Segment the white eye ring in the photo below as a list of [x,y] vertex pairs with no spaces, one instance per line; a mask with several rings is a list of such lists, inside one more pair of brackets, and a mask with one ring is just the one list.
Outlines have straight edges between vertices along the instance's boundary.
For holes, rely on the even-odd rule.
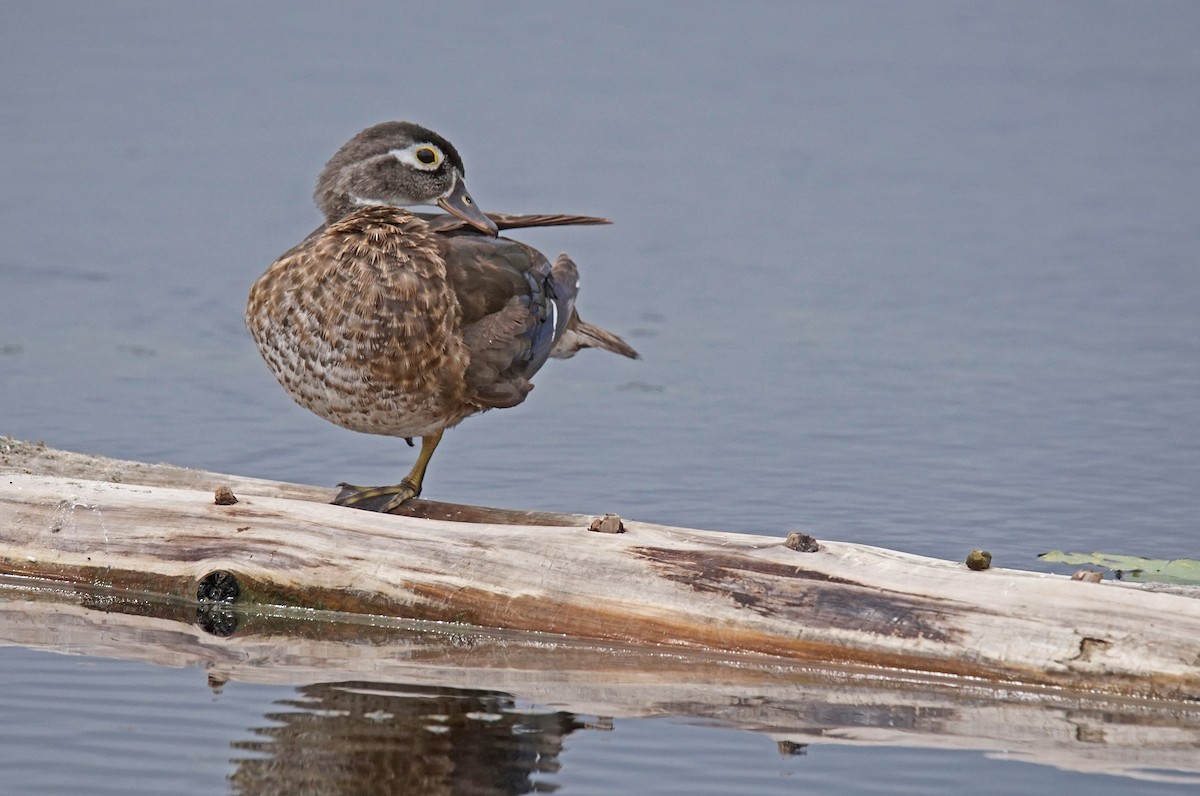
[[403,149],[393,149],[388,152],[400,162],[415,169],[426,171],[433,171],[439,168],[444,160],[444,154],[437,146],[427,143],[418,143]]

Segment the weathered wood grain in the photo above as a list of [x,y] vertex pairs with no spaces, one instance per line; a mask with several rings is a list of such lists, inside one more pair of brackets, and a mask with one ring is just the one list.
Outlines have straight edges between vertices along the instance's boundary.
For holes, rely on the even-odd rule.
[[[795,661],[835,661],[980,678],[1183,699],[1200,699],[1200,600],[1106,583],[1084,583],[1053,575],[996,569],[976,573],[959,564],[849,543],[823,541],[817,553],[802,553],[783,547],[783,532],[776,538],[675,528],[626,520],[623,535],[589,532],[587,517],[461,510],[472,522],[382,515],[325,505],[331,491],[186,470],[74,456],[8,440],[0,443],[0,566],[4,573],[196,599],[197,587],[214,571],[232,572],[241,587],[239,601],[473,624],[597,639],[776,655]],[[213,504],[213,489],[227,484],[241,501],[228,507]],[[454,517],[456,509],[421,502],[413,510],[440,510]]]

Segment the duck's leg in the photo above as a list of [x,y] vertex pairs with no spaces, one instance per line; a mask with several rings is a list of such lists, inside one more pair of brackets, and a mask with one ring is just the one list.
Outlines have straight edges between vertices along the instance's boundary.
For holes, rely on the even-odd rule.
[[338,485],[343,489],[334,500],[332,504],[351,507],[368,508],[365,504],[388,496],[387,502],[374,510],[386,513],[391,512],[407,501],[421,494],[425,472],[430,460],[442,437],[443,429],[422,438],[421,449],[411,470],[400,483],[392,486],[358,487],[343,483]]

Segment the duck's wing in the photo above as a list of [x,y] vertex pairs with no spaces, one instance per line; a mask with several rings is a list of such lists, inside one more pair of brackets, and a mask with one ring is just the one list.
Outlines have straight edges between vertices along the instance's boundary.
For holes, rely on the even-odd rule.
[[608,225],[612,223],[609,219],[585,215],[567,214],[488,214],[489,218],[502,230],[532,227],[566,226],[571,225]]
[[[488,213],[487,215],[501,231],[511,229],[576,225],[606,225],[612,223],[609,219],[585,215],[569,214],[516,214]],[[447,214],[434,214],[420,213],[419,216],[429,224],[432,231],[439,232],[448,232],[470,228],[468,224],[455,216]]]
[[529,380],[545,362],[572,318],[577,287],[577,278],[564,279],[563,270],[554,268],[540,252],[520,242],[465,231],[442,236],[448,278],[462,310],[462,337],[471,357],[465,378],[473,401],[484,408],[518,405],[533,387]]

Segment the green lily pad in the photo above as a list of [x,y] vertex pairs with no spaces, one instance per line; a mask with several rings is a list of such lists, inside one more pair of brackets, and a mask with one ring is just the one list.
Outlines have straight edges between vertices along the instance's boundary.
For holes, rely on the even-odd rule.
[[1200,585],[1200,560],[1183,558],[1166,560],[1127,555],[1108,554],[1096,552],[1088,553],[1071,553],[1060,551],[1051,551],[1038,555],[1040,559],[1049,562],[1071,564],[1085,564],[1103,567],[1114,572],[1120,578],[1134,581]]

